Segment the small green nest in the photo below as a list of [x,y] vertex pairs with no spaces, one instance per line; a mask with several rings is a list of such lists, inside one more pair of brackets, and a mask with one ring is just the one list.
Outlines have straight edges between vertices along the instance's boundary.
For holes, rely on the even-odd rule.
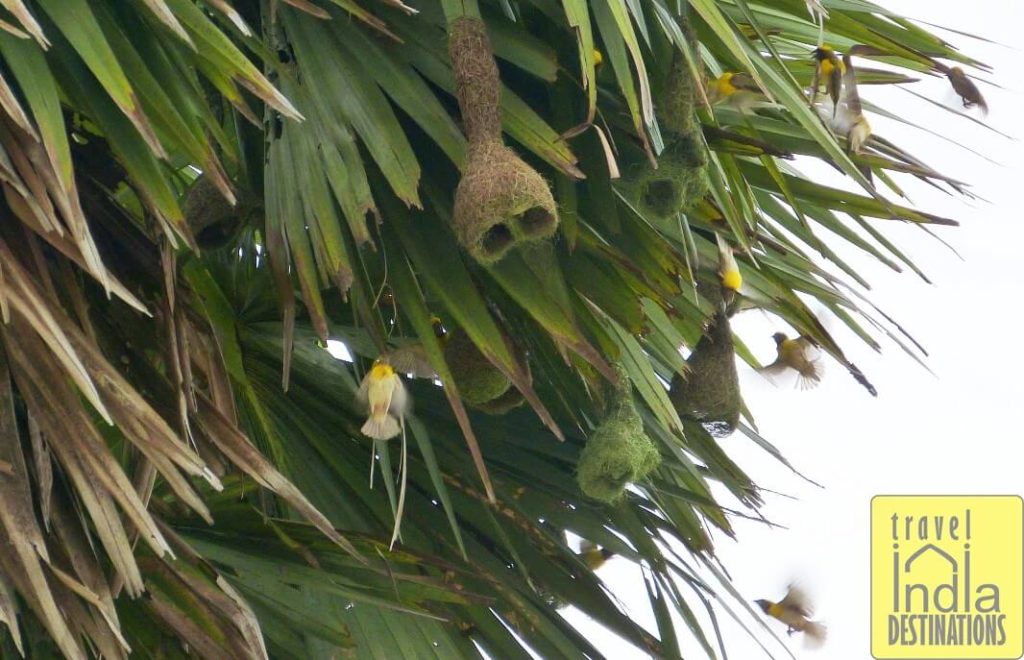
[[658,166],[655,170],[646,162],[637,163],[626,171],[619,185],[624,195],[642,215],[664,219],[671,219],[695,205],[707,195],[710,185],[706,169],[707,158],[702,141],[694,134],[677,136],[668,144],[658,160]]
[[460,243],[479,262],[489,264],[497,262],[518,244],[546,239],[555,233],[558,223],[557,208],[548,184],[538,172],[502,143],[500,103],[501,82],[484,24],[479,18],[460,17],[449,25],[449,48],[457,97],[469,145],[465,169],[456,191],[453,213],[455,231]]
[[456,234],[460,242],[479,262],[487,264],[497,262],[518,244],[546,239],[556,232],[558,221],[556,205],[547,183],[540,174],[499,141],[491,140],[481,143],[470,144],[465,171],[456,191],[453,214]]
[[210,250],[223,248],[230,244],[237,235],[244,223],[244,214],[241,207],[231,205],[208,176],[202,174],[196,180],[186,194],[184,202],[184,216],[200,249]]
[[457,329],[452,331],[445,346],[445,358],[461,398],[468,404],[475,406],[493,403],[512,389],[510,379],[492,364],[476,346],[465,332]]
[[621,499],[628,484],[642,479],[652,472],[660,463],[660,455],[657,448],[644,431],[643,423],[635,406],[628,379],[623,378],[622,390],[616,393],[611,412],[591,434],[577,464],[577,480],[582,492],[589,497],[607,503],[613,503]]
[[687,376],[675,375],[671,384],[670,398],[679,415],[701,423],[713,436],[722,437],[730,435],[738,425],[742,403],[731,330],[728,318],[724,310],[720,309],[710,323],[687,360]]
[[487,414],[495,416],[503,415],[518,407],[524,403],[525,399],[521,392],[514,387],[510,387],[502,394],[495,399],[473,406],[478,410]]

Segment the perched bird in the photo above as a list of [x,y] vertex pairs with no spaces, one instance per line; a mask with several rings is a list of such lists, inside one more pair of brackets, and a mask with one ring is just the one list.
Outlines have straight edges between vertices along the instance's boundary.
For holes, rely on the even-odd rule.
[[849,54],[843,56],[844,71],[842,83],[843,87],[837,112],[835,114],[838,132],[847,137],[849,149],[853,153],[858,154],[872,132],[870,125],[864,115],[861,101],[858,92],[854,68]]
[[600,547],[588,540],[582,540],[580,547],[580,551],[578,556],[591,570],[595,570],[599,568],[610,558],[615,555],[613,551]]
[[713,104],[727,102],[744,111],[756,102],[765,99],[763,93],[752,76],[744,72],[725,72],[708,84],[708,99]]
[[960,67],[954,66],[947,71],[947,76],[954,90],[961,98],[964,108],[970,108],[976,106],[980,107],[984,114],[988,114],[988,107],[982,95],[977,87],[974,83]]
[[823,81],[826,88],[826,92],[832,100],[834,106],[838,107],[839,100],[845,69],[844,63],[830,46],[822,45],[812,51],[812,55],[816,62],[815,72],[812,80],[811,93],[812,102],[816,97]]
[[791,635],[795,632],[804,632],[806,644],[810,646],[819,646],[824,643],[828,629],[823,623],[809,620],[813,613],[806,594],[795,585],[791,585],[783,599],[777,603],[762,598],[755,601],[765,614],[782,622],[787,625],[787,634]]
[[362,381],[357,394],[358,399],[366,405],[369,417],[360,430],[363,434],[376,440],[386,440],[401,434],[401,424],[408,402],[407,393],[400,377],[393,367],[384,359],[378,358]]
[[821,380],[823,373],[823,366],[817,354],[818,349],[815,343],[809,338],[801,336],[791,340],[784,333],[778,332],[773,335],[777,350],[777,356],[774,362],[762,368],[760,372],[770,377],[783,374],[788,370],[792,370],[798,373],[797,387],[802,390],[814,388]]
[[604,61],[604,57],[602,51],[594,47],[593,52],[593,56],[595,67],[600,67]]
[[718,273],[721,279],[723,288],[734,293],[739,292],[742,285],[742,276],[734,255],[732,247],[717,233],[715,234],[718,247],[719,257],[719,269]]

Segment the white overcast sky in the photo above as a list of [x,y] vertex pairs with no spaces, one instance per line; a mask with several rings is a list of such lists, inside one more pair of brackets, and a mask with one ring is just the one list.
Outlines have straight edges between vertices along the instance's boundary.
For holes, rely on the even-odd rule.
[[[765,516],[787,529],[769,529],[755,523],[737,521],[738,541],[718,538],[718,554],[746,598],[780,598],[790,580],[797,580],[814,596],[817,612],[829,625],[829,641],[820,652],[805,651],[797,638],[787,642],[796,658],[869,659],[869,503],[875,494],[1011,494],[1024,492],[1022,437],[1016,414],[1024,401],[1021,302],[1024,237],[1024,162],[1021,143],[930,106],[903,91],[866,87],[861,95],[988,156],[996,165],[935,136],[868,114],[873,129],[939,170],[972,184],[974,192],[989,201],[968,203],[912,181],[900,180],[916,207],[961,220],[961,228],[937,230],[964,260],[916,227],[887,225],[882,228],[927,272],[931,286],[911,273],[895,274],[869,259],[845,252],[872,284],[871,299],[902,323],[929,352],[931,375],[889,342],[879,356],[835,322],[830,325],[851,358],[876,384],[880,397],[872,398],[837,364],[830,362],[822,386],[809,392],[775,388],[741,364],[741,386],[760,429],[800,470],[826,487],[808,486],[737,433],[722,443],[761,486],[798,497],[792,500],[766,493]],[[1022,0],[876,0],[879,4],[913,18],[983,36],[1001,44],[1019,43],[1024,11]],[[1014,137],[1024,137],[1018,125],[1024,116],[1024,51],[939,32],[962,50],[995,67],[992,79],[1005,89],[980,84],[992,110],[987,123]],[[633,614],[653,631],[654,624],[638,569],[623,559],[613,559],[598,573]],[[760,312],[746,312],[734,321],[734,328],[762,360],[773,355],[772,331],[787,329]],[[571,611],[566,615],[583,628],[609,658],[643,658],[647,655]],[[723,624],[730,658],[753,660],[768,657],[736,624]],[[943,79],[912,84],[913,90],[949,104],[956,102]],[[702,650],[691,642],[682,649],[687,658],[703,658]],[[787,655],[776,642],[766,643],[777,658]]]

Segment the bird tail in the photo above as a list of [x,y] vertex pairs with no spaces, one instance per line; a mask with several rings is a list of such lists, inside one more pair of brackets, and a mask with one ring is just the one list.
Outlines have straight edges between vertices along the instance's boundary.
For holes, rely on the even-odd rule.
[[391,414],[385,414],[381,415],[371,415],[360,430],[365,435],[376,440],[387,440],[398,435],[401,431],[398,421]]
[[820,382],[824,374],[824,365],[820,359],[809,360],[799,369],[797,383],[797,389],[802,390],[809,390],[815,388]]
[[827,628],[825,624],[821,622],[810,621],[805,625],[804,630],[805,646],[809,648],[820,648],[824,643],[827,636]]

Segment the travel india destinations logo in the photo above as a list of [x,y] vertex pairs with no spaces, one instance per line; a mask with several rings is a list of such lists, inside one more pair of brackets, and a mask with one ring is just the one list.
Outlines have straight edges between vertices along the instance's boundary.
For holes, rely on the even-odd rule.
[[1018,496],[884,496],[875,496],[871,503],[871,653],[875,659],[962,660],[1016,660],[1024,655],[1024,501]]

